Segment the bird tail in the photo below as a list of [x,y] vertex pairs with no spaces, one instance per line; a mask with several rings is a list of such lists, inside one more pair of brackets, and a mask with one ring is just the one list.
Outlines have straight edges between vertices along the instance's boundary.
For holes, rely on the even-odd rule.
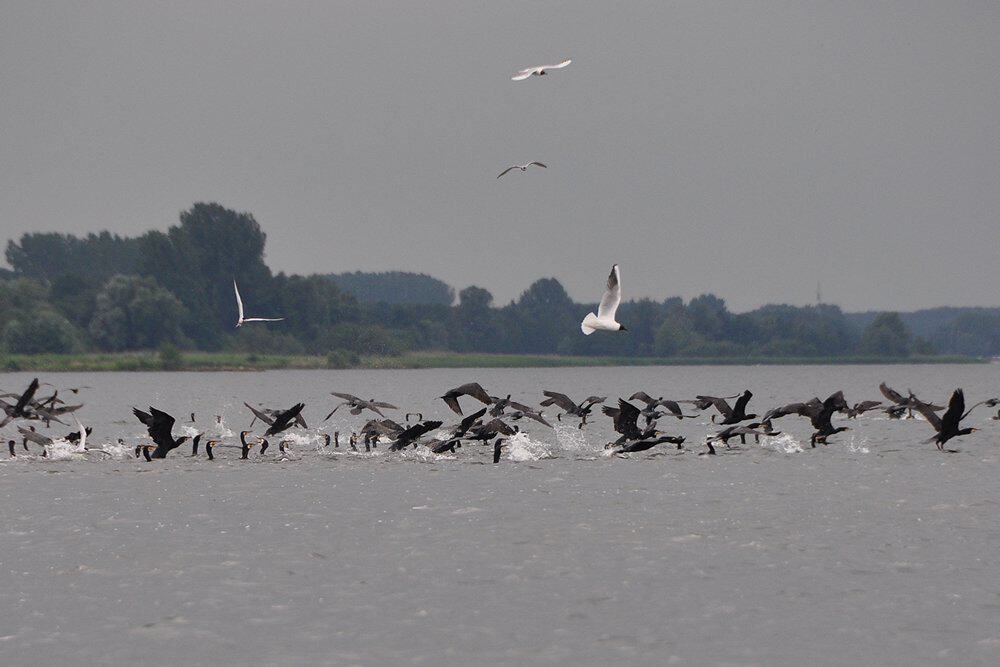
[[586,335],[591,335],[597,329],[593,326],[596,322],[597,316],[592,312],[585,317],[581,324],[581,328],[582,332]]

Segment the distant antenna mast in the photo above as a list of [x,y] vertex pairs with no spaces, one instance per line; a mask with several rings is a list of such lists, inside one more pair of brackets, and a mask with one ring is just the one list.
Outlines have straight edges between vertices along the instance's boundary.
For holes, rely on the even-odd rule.
[[820,283],[818,280],[817,284],[816,297],[816,301],[817,305],[823,304],[822,303],[821,290]]

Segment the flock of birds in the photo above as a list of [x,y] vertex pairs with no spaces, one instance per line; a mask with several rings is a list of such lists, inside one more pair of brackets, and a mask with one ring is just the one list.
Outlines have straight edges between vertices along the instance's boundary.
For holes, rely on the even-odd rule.
[[[706,437],[701,455],[715,455],[718,442],[729,449],[731,440],[778,436],[775,421],[791,415],[808,419],[814,430],[809,441],[813,448],[850,427],[833,425],[832,416],[843,413],[849,419],[878,409],[894,420],[920,414],[935,431],[930,440],[943,452],[948,441],[978,429],[960,425],[977,406],[998,407],[1000,398],[985,399],[967,409],[962,389],[955,389],[946,406],[925,402],[909,391],[906,396],[882,383],[879,388],[886,401],[866,400],[849,405],[841,390],[822,400],[818,397],[773,408],[760,415],[748,411],[753,394],[748,390],[737,395],[721,397],[702,395],[689,399],[672,400],[638,391],[610,406],[605,396],[590,396],[578,402],[563,393],[545,390],[537,408],[488,393],[479,383],[471,382],[449,390],[439,397],[461,420],[447,425],[441,420],[425,420],[421,412],[406,412],[402,424],[386,416],[384,411],[400,409],[391,403],[340,392],[330,392],[339,401],[323,419],[324,423],[343,407],[353,416],[372,416],[347,438],[346,446],[357,452],[362,445],[367,452],[382,446],[391,452],[420,447],[436,454],[453,453],[472,442],[492,446],[494,464],[499,462],[509,438],[521,431],[520,421],[527,419],[546,428],[554,428],[543,412],[552,406],[557,421],[578,420],[577,429],[584,429],[596,408],[611,420],[618,437],[604,446],[608,453],[621,455],[646,451],[667,443],[683,450],[685,437],[668,434],[657,426],[665,420],[695,418],[702,411],[712,411],[711,422],[722,428]],[[29,442],[42,447],[43,458],[58,441],[72,453],[113,455],[105,450],[87,448],[87,437],[93,432],[74,415],[84,404],[68,404],[59,396],[60,391],[79,392],[90,387],[73,387],[38,397],[41,384],[36,377],[22,393],[0,393],[0,408],[5,412],[0,427],[15,423],[24,451],[29,451]],[[132,414],[146,428],[148,439],[134,447],[134,455],[149,461],[165,458],[191,439],[191,457],[197,456],[203,439],[205,456],[214,461],[217,447],[237,448],[194,428],[195,435],[175,435],[176,417],[151,406],[146,411],[133,407]],[[273,439],[278,439],[279,453],[288,454],[293,441],[282,436],[292,429],[309,429],[302,414],[305,404],[300,402],[291,407],[275,409],[244,404],[252,417],[249,427],[239,434],[240,459],[248,459],[255,447],[262,458]],[[68,424],[60,418],[72,415],[77,429],[57,439],[40,433],[35,425]],[[322,434],[324,448],[341,448],[340,431]],[[459,400],[464,398],[484,405],[467,415]],[[18,456],[16,439],[7,441],[10,458]],[[252,430],[258,421],[266,428],[257,436]],[[1000,409],[992,419],[1000,420]],[[196,423],[194,412],[189,423]]]

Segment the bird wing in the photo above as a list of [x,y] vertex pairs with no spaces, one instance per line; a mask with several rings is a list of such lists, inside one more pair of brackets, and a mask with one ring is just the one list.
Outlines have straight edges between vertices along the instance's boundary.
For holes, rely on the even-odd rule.
[[86,449],[87,432],[85,427],[83,425],[78,419],[75,420],[80,430],[80,438],[77,447],[78,451],[85,451]]
[[607,397],[590,396],[581,403],[581,407],[590,407],[596,404],[602,403],[607,400]]
[[452,411],[459,415],[463,414],[459,403],[456,396],[447,395],[447,394],[441,397]]
[[734,412],[741,414],[745,414],[746,407],[748,403],[752,396],[752,392],[750,390],[746,390],[737,400],[735,405]]
[[304,407],[304,403],[299,403],[287,410],[279,411],[275,417],[273,422],[265,432],[265,436],[270,435],[275,435],[289,428],[292,422],[296,420],[299,414]]
[[941,423],[942,427],[950,431],[957,430],[965,411],[964,393],[962,389],[956,389],[951,396],[947,410],[941,419]]
[[672,414],[676,417],[681,418],[684,416],[678,402],[667,399],[663,399],[656,402],[661,406],[662,406],[668,410]]
[[175,421],[175,418],[167,413],[150,406],[150,414],[152,418],[152,425],[148,427],[149,434],[153,440],[158,446],[169,447],[173,447],[173,439],[172,432]]
[[542,69],[556,69],[563,68],[569,65],[572,61],[568,59],[556,65],[552,65],[546,66]]
[[376,407],[390,409],[398,409],[398,407],[389,403],[385,402],[375,401],[371,401],[370,404]]
[[517,431],[499,418],[495,418],[483,426],[483,430],[488,432],[497,433],[509,436],[514,435]]
[[474,382],[462,385],[454,390],[459,393],[467,395],[487,405],[491,405],[492,401],[490,396],[480,384]]
[[248,403],[244,402],[244,404],[254,415],[258,419],[269,425],[273,424],[275,420],[273,417],[268,414],[249,405]]
[[286,318],[262,318],[256,317],[254,318],[247,318],[243,319],[243,323],[250,322],[271,322],[282,321]]
[[463,434],[469,430],[477,420],[481,418],[485,415],[487,408],[484,407],[478,411],[463,418],[455,432]]
[[[917,401],[912,407],[918,411],[932,426],[936,431],[941,432],[943,423],[942,418],[938,416],[929,404]],[[945,417],[946,419],[951,412],[951,406]],[[952,401],[956,400],[953,393]],[[961,407],[958,413],[961,416]],[[963,402],[962,407],[964,407],[964,397]]]
[[629,397],[628,401],[638,400],[648,405],[655,403],[656,401],[645,392],[643,391],[637,391]]
[[519,168],[515,166],[510,166],[499,174],[496,179],[498,179],[507,173],[514,169]]
[[530,412],[535,412],[534,408],[525,405],[514,401],[509,401],[508,405],[511,409],[522,412],[526,414]]
[[598,319],[609,319],[613,320],[621,299],[621,294],[620,273],[618,264],[614,264],[608,277],[606,290],[603,295],[598,310]]
[[907,402],[901,394],[888,386],[883,381],[879,386],[879,390],[887,399],[895,404],[903,404]]
[[329,392],[333,395],[346,401],[357,403],[365,402],[358,397],[348,393],[334,392]]
[[525,416],[538,422],[550,428],[554,428],[544,417],[542,413],[534,410],[530,410],[528,411],[522,411]]
[[703,396],[695,396],[699,400],[707,400],[718,410],[721,415],[728,418],[733,415],[733,410],[724,398]]
[[418,423],[402,431],[397,438],[397,442],[410,442],[440,427],[443,422],[439,421],[428,421]]
[[520,81],[529,78],[534,72],[536,68],[529,68],[520,71],[511,78],[512,81]]
[[18,432],[26,439],[42,446],[47,447],[53,443],[53,439],[26,428],[18,426]]
[[528,164],[530,165],[535,165],[543,168],[547,168],[547,165],[537,161],[533,161]]
[[825,408],[835,411],[847,408],[848,406],[842,390],[839,390],[827,398],[823,403]]
[[543,395],[547,396],[549,401],[543,401],[541,405],[550,405],[554,404],[567,411],[575,411],[578,407],[569,397],[564,394],[547,390],[543,390]]
[[15,407],[15,414],[20,414],[30,402],[39,387],[39,379],[34,378],[24,393],[20,396]]
[[237,284],[235,278],[233,282],[234,290],[238,308],[238,321],[244,321],[244,309],[243,304],[238,288]]
[[631,438],[639,436],[637,421],[640,415],[639,409],[630,403],[622,399],[619,399],[619,409],[617,417],[614,420],[614,425],[615,431]]
[[153,420],[151,415],[134,407],[133,408],[133,413],[141,423],[148,427],[152,426]]

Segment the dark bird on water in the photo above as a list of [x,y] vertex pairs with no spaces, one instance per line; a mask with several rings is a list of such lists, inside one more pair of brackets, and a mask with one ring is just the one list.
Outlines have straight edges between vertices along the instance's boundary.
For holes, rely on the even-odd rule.
[[[254,424],[258,419],[269,425],[273,424],[275,419],[286,410],[263,408],[259,409],[255,408],[244,402],[244,405],[255,415],[248,428],[253,428]],[[296,426],[305,429],[309,428],[301,414],[297,414],[295,418]]]
[[[648,423],[656,419],[660,416],[672,416],[678,419],[689,418],[695,417],[696,415],[684,415],[678,402],[661,397],[654,399],[643,391],[638,391],[628,398],[631,401],[638,400],[645,404],[645,409],[641,411]],[[665,408],[667,412],[664,413],[656,411],[659,406]]]
[[[950,399],[947,410],[944,415],[939,417],[930,405],[922,403],[917,404],[914,409],[918,410],[936,431],[936,435],[926,442],[934,442],[940,451],[944,451],[944,445],[952,438],[971,434],[978,429],[972,427],[960,428],[960,423],[976,406],[989,403],[989,400],[978,403],[967,411],[965,409],[964,391],[960,388],[954,391]],[[946,450],[952,453],[956,450]]]
[[752,392],[746,390],[740,395],[735,404],[731,407],[726,399],[717,397],[701,396],[696,397],[699,401],[708,400],[718,411],[723,418],[721,421],[716,422],[715,415],[712,418],[713,423],[718,423],[721,425],[730,425],[751,420],[757,416],[753,413],[746,413],[746,408],[748,403],[752,396]]
[[667,443],[677,445],[677,449],[681,449],[685,439],[683,436],[677,436],[662,435],[654,437],[641,439],[626,443],[622,445],[613,447],[615,454],[629,453],[645,451],[661,444]]
[[565,412],[557,414],[557,420],[561,421],[562,414],[572,415],[582,418],[578,428],[582,428],[587,423],[587,417],[591,414],[593,407],[606,401],[607,397],[591,396],[585,399],[579,404],[576,403],[566,395],[556,392],[547,390],[543,390],[543,394],[547,397],[539,404],[544,407],[555,405],[562,409]]
[[174,417],[151,406],[148,413],[144,412],[137,408],[133,408],[133,413],[147,428],[149,434],[156,446],[155,450],[147,458],[164,459],[170,451],[178,447],[189,439],[186,435],[175,439],[172,433],[175,422]]
[[275,416],[273,421],[263,435],[265,437],[278,434],[290,428],[297,423],[298,418],[305,404],[300,402],[287,410],[281,411]]
[[415,424],[399,433],[396,438],[390,445],[390,451],[399,451],[414,443],[420,438],[430,432],[440,428],[443,422],[432,420]]
[[492,399],[480,384],[472,382],[460,386],[450,390],[440,397],[456,414],[464,415],[458,401],[459,397],[465,395],[475,399],[488,406],[492,404]]
[[493,445],[493,464],[499,463],[501,457],[502,451],[504,444],[504,439],[500,438],[497,438]]

